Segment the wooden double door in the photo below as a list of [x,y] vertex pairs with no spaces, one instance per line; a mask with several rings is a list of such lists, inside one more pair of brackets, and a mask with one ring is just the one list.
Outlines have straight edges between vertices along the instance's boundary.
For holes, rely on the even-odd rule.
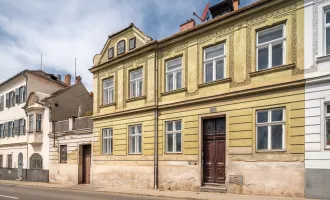
[[226,120],[225,116],[220,118],[216,118],[208,119],[203,120],[203,179],[203,183],[210,183],[221,184],[225,183],[225,170],[226,140]]

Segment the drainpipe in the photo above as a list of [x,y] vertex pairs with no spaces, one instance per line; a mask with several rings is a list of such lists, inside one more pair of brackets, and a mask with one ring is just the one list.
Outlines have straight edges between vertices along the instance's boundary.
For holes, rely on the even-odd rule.
[[[27,166],[26,167],[25,180],[27,181],[28,172],[27,168],[28,169],[29,152],[28,149],[28,133],[26,133],[27,139],[27,148],[26,146],[27,150],[26,163]],[[25,73],[25,71],[23,71],[22,74],[26,79],[25,92],[25,101],[27,101],[28,87],[28,78]],[[28,115],[26,111],[25,112],[25,113],[28,119]],[[28,122],[25,122],[25,126],[26,128],[26,123]],[[22,172],[23,170],[23,165],[22,167]],[[22,175],[23,177],[23,174]]]
[[158,42],[156,47],[155,54],[155,81],[154,85],[155,89],[155,102],[156,106],[155,111],[155,131],[154,150],[154,189],[157,190],[158,188]]

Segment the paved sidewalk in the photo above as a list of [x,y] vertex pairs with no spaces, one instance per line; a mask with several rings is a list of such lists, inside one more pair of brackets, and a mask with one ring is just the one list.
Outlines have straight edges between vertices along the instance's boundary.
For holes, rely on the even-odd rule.
[[138,189],[133,189],[115,188],[102,186],[86,185],[76,185],[62,184],[42,183],[32,182],[14,181],[0,180],[0,184],[4,184],[25,186],[34,187],[53,188],[71,190],[80,190],[87,191],[102,192],[122,194],[138,195],[159,197],[163,197],[175,199],[182,199],[205,200],[294,200],[305,199],[303,198],[290,198],[278,197],[260,196],[238,195],[218,193],[193,192],[185,191],[162,191],[158,190]]

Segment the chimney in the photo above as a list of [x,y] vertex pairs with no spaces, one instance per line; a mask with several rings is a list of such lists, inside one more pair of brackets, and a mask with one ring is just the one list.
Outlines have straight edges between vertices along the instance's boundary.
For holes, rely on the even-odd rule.
[[57,76],[57,80],[60,81],[61,81],[61,75],[59,73]]
[[190,29],[194,27],[195,27],[195,23],[194,19],[189,19],[191,20],[188,20],[184,23],[180,25],[180,32]]
[[66,74],[65,77],[64,83],[68,86],[71,86],[71,75],[70,74]]
[[92,98],[93,98],[94,93],[92,92],[89,93]]
[[81,76],[77,76],[76,79],[75,84],[77,84],[81,83]]
[[240,4],[240,0],[232,0],[233,6],[234,11],[238,10]]

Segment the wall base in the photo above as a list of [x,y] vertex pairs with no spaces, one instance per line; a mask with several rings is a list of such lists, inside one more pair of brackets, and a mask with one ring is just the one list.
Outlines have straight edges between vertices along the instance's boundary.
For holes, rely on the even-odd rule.
[[330,169],[306,169],[305,174],[305,194],[306,198],[325,199],[329,199],[330,195]]

